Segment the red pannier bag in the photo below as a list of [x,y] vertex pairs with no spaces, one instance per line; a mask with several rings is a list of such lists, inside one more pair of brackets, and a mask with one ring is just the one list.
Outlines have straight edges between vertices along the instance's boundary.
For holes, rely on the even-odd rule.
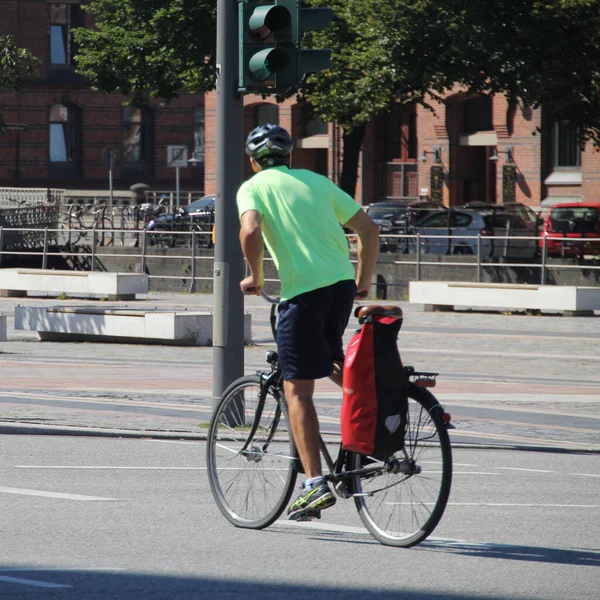
[[[387,457],[403,447],[408,404],[407,389],[408,377],[402,363],[397,344],[397,337],[402,324],[402,311],[397,307],[377,307],[358,321],[362,326],[354,335],[347,348],[343,374],[343,400],[340,414],[342,446],[345,450],[378,457]],[[366,307],[358,307],[357,313]]]

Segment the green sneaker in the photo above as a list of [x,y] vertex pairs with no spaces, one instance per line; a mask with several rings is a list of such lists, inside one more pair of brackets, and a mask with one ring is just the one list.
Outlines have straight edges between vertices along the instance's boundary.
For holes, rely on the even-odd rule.
[[337,500],[330,490],[327,484],[322,484],[310,490],[304,490],[288,509],[288,519],[293,520],[298,520],[303,519],[307,514],[311,514],[334,505]]

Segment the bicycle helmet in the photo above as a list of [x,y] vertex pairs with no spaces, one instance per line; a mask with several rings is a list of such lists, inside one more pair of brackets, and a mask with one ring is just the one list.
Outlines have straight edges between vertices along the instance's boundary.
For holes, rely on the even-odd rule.
[[293,141],[289,133],[283,128],[277,125],[267,123],[252,130],[249,134],[246,141],[245,148],[246,154],[255,160],[264,168],[282,164],[291,151],[293,146]]

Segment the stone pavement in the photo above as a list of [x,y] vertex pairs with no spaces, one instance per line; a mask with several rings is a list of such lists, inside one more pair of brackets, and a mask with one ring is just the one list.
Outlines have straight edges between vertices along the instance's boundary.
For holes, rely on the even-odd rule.
[[[440,371],[435,394],[454,416],[453,440],[476,443],[526,445],[570,449],[600,451],[600,318],[594,317],[528,316],[479,312],[425,313],[422,306],[397,301],[406,314],[398,345],[405,363],[421,370]],[[0,343],[0,432],[68,432],[187,437],[202,437],[211,415],[213,348],[94,343],[40,342],[35,333],[14,330],[13,314],[15,305],[42,306],[86,305],[212,310],[212,296],[197,294],[151,293],[145,300],[112,303],[81,299],[32,298],[0,299],[0,313],[8,314],[8,341]],[[264,352],[273,345],[268,319],[269,307],[263,299],[247,297],[246,310],[252,314],[253,344],[245,349],[246,374],[265,367]],[[336,433],[341,392],[330,381],[318,381],[316,400],[324,430]],[[357,324],[353,317],[345,335],[348,341]]]

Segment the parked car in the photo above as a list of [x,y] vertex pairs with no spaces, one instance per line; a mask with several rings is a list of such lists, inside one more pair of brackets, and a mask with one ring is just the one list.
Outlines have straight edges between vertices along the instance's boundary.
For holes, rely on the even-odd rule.
[[[172,213],[163,214],[149,221],[146,230],[151,231],[165,231],[164,235],[154,235],[149,239],[162,246],[172,247],[179,241],[186,241],[187,237],[170,235],[170,232],[192,231],[203,232],[202,236],[197,236],[199,245],[205,247],[212,247],[212,231],[214,225],[215,195],[209,195],[201,198],[184,207],[178,209]],[[211,235],[204,235],[210,233]]]
[[410,244],[408,238],[392,237],[386,237],[390,235],[408,234],[413,233],[412,229],[422,220],[433,212],[446,209],[441,203],[432,201],[415,201],[407,203],[396,201],[385,201],[369,204],[365,210],[378,226],[380,231],[380,249],[383,251],[403,253],[409,251]]
[[561,203],[552,206],[543,222],[542,237],[539,242],[541,252],[546,238],[547,255],[552,256],[582,256],[586,254],[600,254],[600,241],[590,241],[589,238],[600,238],[600,203]]
[[[421,235],[421,252],[435,254],[478,254],[478,236],[481,236],[481,256],[486,258],[495,257],[514,257],[531,258],[537,254],[537,239],[510,239],[514,237],[527,237],[531,235],[527,223],[517,215],[496,210],[452,209],[435,212],[422,220],[416,229]],[[494,236],[507,236],[506,239],[494,239]]]
[[521,218],[526,225],[532,236],[539,237],[541,228],[542,218],[540,214],[535,211],[528,205],[518,202],[512,202],[500,204],[490,204],[482,202],[472,202],[462,206],[462,208],[467,208],[487,211],[502,212],[516,215]]

